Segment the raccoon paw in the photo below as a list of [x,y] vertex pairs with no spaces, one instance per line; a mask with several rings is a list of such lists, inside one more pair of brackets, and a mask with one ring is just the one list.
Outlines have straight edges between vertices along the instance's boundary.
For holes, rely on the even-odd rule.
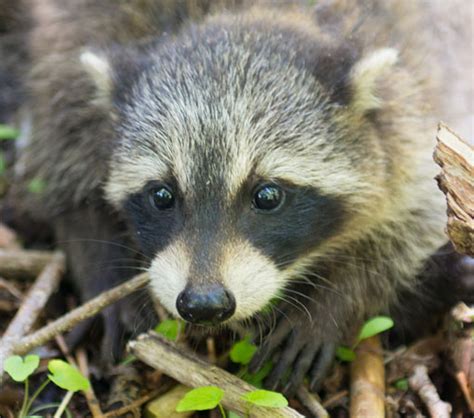
[[315,333],[311,332],[311,324],[292,326],[285,320],[281,320],[274,332],[270,334],[254,356],[249,366],[250,372],[256,373],[268,360],[274,361],[274,367],[264,383],[265,387],[271,390],[279,390],[288,396],[292,396],[307,374],[309,378],[311,391],[318,391],[324,379],[330,370],[335,356],[336,343],[323,343],[315,337]]

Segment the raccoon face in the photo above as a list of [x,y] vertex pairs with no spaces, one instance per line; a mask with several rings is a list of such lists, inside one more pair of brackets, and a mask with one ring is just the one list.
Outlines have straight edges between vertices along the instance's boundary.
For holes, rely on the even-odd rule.
[[[300,267],[321,253],[356,220],[377,197],[377,184],[385,181],[378,174],[383,163],[376,152],[369,156],[367,151],[378,147],[351,127],[350,106],[335,100],[330,89],[306,68],[308,57],[299,55],[303,39],[296,39],[282,49],[281,37],[240,24],[212,24],[147,52],[148,64],[120,79],[120,75],[114,74],[116,88],[110,95],[118,116],[119,143],[112,159],[106,194],[109,201],[127,212],[139,242],[151,261],[150,270],[152,291],[169,311],[192,323],[211,324],[248,318],[261,310],[289,284]],[[107,72],[113,72],[106,59],[94,55],[89,73],[101,82]]]

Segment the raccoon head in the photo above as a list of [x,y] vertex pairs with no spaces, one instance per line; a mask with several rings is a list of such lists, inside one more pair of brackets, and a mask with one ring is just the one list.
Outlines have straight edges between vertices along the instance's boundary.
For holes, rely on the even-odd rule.
[[378,57],[359,58],[352,48],[321,40],[318,34],[286,24],[263,19],[224,16],[214,18],[177,36],[143,48],[128,68],[105,54],[87,52],[82,58],[85,68],[96,82],[101,98],[107,97],[116,115],[118,136],[105,189],[108,200],[128,214],[139,242],[151,261],[150,270],[152,291],[169,311],[192,323],[211,324],[248,318],[261,310],[284,290],[306,265],[372,222],[374,205],[383,206],[382,191],[386,182],[385,158],[373,129],[365,121],[365,113],[377,106],[373,93],[377,80],[393,57],[392,52],[378,52]]

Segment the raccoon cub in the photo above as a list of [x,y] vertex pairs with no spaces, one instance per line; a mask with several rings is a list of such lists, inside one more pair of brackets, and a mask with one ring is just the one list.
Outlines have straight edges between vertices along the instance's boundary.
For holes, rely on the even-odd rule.
[[[375,314],[388,313],[409,324],[413,313],[428,309],[435,283],[423,283],[425,261],[445,242],[445,203],[433,180],[436,170],[431,158],[437,119],[451,120],[448,111],[456,106],[445,99],[452,71],[442,59],[444,41],[461,50],[465,39],[447,22],[450,36],[435,36],[440,30],[430,16],[451,5],[418,1],[351,1],[285,2],[126,0],[29,0],[33,25],[28,35],[29,73],[24,81],[31,134],[17,164],[18,191],[32,179],[41,179],[46,189],[39,195],[23,194],[24,205],[54,226],[58,242],[65,248],[74,280],[84,300],[126,279],[145,266],[150,274],[150,293],[173,315],[190,323],[211,328],[218,326],[237,328],[260,321],[270,330],[250,368],[257,369],[271,356],[276,364],[265,384],[291,392],[309,372],[311,387],[317,389],[331,362],[336,345],[349,340],[362,321]],[[154,321],[151,301],[146,294],[123,301],[104,312],[104,355],[120,354],[122,330],[135,331]],[[468,79],[469,71],[457,77],[458,83]]]

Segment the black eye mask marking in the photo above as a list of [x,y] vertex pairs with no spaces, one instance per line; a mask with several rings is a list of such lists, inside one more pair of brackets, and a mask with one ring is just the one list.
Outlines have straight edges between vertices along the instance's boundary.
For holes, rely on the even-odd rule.
[[254,213],[250,212],[245,216],[240,217],[238,224],[238,230],[254,245],[273,260],[281,268],[289,264],[308,251],[315,248],[340,230],[346,213],[343,202],[337,197],[324,195],[316,189],[308,187],[288,186],[286,190],[286,198],[284,203],[277,211],[265,213],[261,211]]

